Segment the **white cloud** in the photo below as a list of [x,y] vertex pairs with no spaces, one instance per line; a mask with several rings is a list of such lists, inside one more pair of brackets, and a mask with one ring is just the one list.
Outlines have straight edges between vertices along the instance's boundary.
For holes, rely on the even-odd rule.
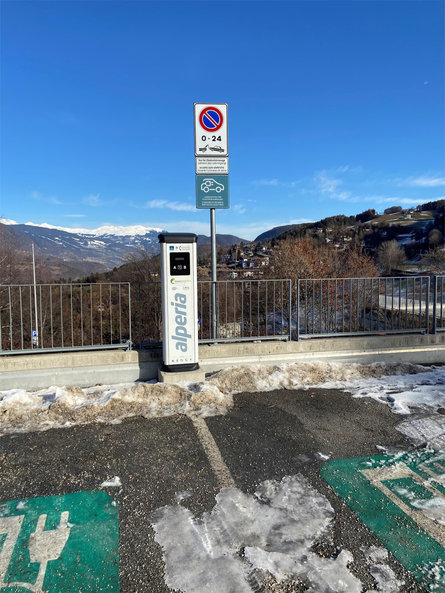
[[407,205],[417,205],[425,201],[425,200],[414,199],[410,198],[403,198],[396,196],[391,196],[393,197],[374,195],[376,196],[368,196],[361,198],[364,201],[370,201],[374,202],[378,204]]
[[145,204],[145,208],[156,209],[162,209],[166,208],[175,211],[195,211],[196,209],[195,205],[173,201],[155,199],[151,200]]
[[406,185],[414,187],[440,187],[445,186],[445,177],[435,176],[420,176],[413,178],[413,177],[405,179],[400,181],[400,184]]
[[242,204],[237,204],[232,207],[232,209],[238,214],[244,214],[246,211],[246,207]]
[[68,218],[84,218],[87,216],[84,214],[65,214],[64,216]]
[[63,205],[63,202],[58,199],[57,197],[53,196],[46,196],[41,193],[38,191],[32,191],[31,193],[31,197],[35,200],[55,205]]
[[302,180],[287,181],[283,181],[276,178],[267,178],[251,181],[252,185],[259,187],[273,187],[294,188],[298,186],[298,185],[302,183]]
[[87,205],[89,206],[96,207],[102,205],[103,205],[100,199],[100,194],[89,194],[89,195],[84,198],[83,198],[82,202]]
[[275,178],[271,178],[273,179],[265,179],[255,180],[251,183],[256,186],[278,186],[279,184],[279,180]]
[[312,219],[300,218],[298,219],[292,219],[287,223],[284,224],[295,224],[295,225],[299,224],[303,224],[313,222],[315,221]]
[[338,187],[342,184],[342,180],[334,177],[329,177],[326,170],[323,170],[316,174],[314,180],[317,187],[322,193],[329,194],[335,194]]
[[351,192],[347,191],[338,191],[338,189],[342,184],[344,180],[330,176],[326,170],[323,170],[315,174],[314,179],[315,184],[318,191],[332,199],[335,199],[343,201],[350,201],[354,202],[359,200],[353,196]]
[[[236,222],[224,223],[217,219],[216,230],[217,234],[227,234],[234,235],[247,240],[253,240],[262,233],[276,226],[281,226],[291,224],[297,224],[300,222],[309,222],[305,219],[293,220],[281,220],[257,221],[245,224],[238,224]],[[209,222],[192,220],[182,220],[180,221],[162,221],[150,222],[150,226],[158,227],[170,232],[185,231],[210,236],[210,226]]]

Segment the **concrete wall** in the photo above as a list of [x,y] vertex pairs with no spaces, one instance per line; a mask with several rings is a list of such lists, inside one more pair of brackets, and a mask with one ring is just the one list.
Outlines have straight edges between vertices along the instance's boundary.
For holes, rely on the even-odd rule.
[[[321,360],[326,361],[368,363],[375,362],[410,362],[424,364],[445,364],[445,332],[435,335],[408,334],[377,336],[349,337],[303,340],[296,342],[275,341],[224,343],[213,345],[200,345],[199,350],[200,365],[207,374],[229,366],[262,363],[267,364],[276,364],[284,362],[305,362]],[[157,348],[140,352],[115,350],[0,356],[0,389],[5,390],[17,388],[38,389],[50,386],[76,385],[83,387],[99,384],[112,384],[157,379],[158,370],[162,363],[162,350]]]

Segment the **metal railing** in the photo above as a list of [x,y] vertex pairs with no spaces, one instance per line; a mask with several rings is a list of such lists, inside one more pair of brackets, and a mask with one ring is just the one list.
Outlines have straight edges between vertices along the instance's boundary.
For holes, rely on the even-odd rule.
[[135,347],[139,349],[151,346],[158,345],[162,342],[162,304],[161,281],[152,281],[150,282],[139,282],[132,284],[131,291],[132,299],[134,304],[133,309],[133,318],[132,318],[134,342]]
[[78,284],[38,284],[34,294],[34,285],[0,285],[0,355],[19,353],[98,348],[117,348],[128,347],[132,341],[130,283]]
[[445,331],[445,276],[437,276],[433,278],[432,295],[432,328],[434,333]]
[[[291,339],[291,330],[292,286],[291,280],[269,280],[241,280],[210,282],[212,281],[198,281],[199,342],[203,343],[216,341],[246,341],[274,339]],[[211,294],[212,285],[216,283],[217,323],[215,336],[212,327]]]
[[297,281],[296,305],[293,314],[297,327],[296,331],[297,337],[324,337],[341,335],[384,334],[410,332],[429,332],[429,321],[430,281],[428,276],[404,278],[397,277],[379,278],[302,279]]
[[[287,279],[271,280],[198,281],[199,342],[204,343],[213,342],[279,339],[285,340],[348,335],[445,332],[445,276],[423,277],[300,279],[295,283]],[[141,348],[162,343],[161,282],[73,284],[37,284],[35,298],[33,285],[0,285],[0,355],[64,350],[97,349],[130,347]],[[213,329],[211,303],[212,286],[216,291],[217,315],[216,335]]]
[[[213,331],[211,297],[213,281],[198,281],[198,336],[201,343],[220,341],[237,341],[261,339],[290,339],[290,329],[292,285],[290,280],[243,280],[239,281],[216,281],[217,323],[215,336]],[[145,348],[162,343],[161,288],[161,282],[140,282],[132,286],[132,295],[134,306],[133,331],[135,348]]]

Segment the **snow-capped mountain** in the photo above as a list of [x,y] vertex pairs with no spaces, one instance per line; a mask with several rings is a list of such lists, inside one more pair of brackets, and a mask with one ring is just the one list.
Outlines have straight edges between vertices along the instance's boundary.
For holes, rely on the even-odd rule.
[[[77,264],[79,269],[91,270],[91,264],[97,265],[104,270],[119,266],[125,263],[128,254],[144,251],[155,254],[159,252],[158,236],[162,229],[146,227],[141,225],[125,226],[114,226],[108,225],[92,230],[78,228],[73,230],[44,223],[39,225],[32,223],[21,224],[11,220],[0,218],[0,227],[6,228],[9,236],[13,236],[16,244],[20,244],[20,250],[30,251],[33,242],[37,254],[45,258],[55,258],[71,264]],[[217,244],[228,245],[241,242],[240,238],[230,235],[217,235]],[[198,244],[205,244],[210,242],[209,238],[203,235],[198,235]]]
[[7,221],[0,219],[1,223],[8,224],[8,230],[18,237],[24,250],[28,250],[33,242],[37,254],[44,256],[49,256],[72,262],[81,261],[100,263],[108,269],[124,264],[127,253],[132,253],[142,250],[153,250],[154,253],[158,251],[158,235],[161,229],[138,227],[104,227],[90,231],[82,229],[65,229],[45,224],[41,225],[25,224],[10,224],[14,221]]

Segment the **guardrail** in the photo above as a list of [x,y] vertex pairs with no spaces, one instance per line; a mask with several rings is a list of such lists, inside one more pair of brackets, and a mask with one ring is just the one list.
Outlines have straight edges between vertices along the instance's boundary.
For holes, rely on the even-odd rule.
[[428,333],[430,325],[429,303],[430,299],[430,277],[421,276],[405,278],[398,277],[314,279],[303,279],[297,281],[296,307],[293,315],[297,326],[296,333],[297,337],[325,337],[337,335],[353,335],[413,332]]
[[[291,280],[256,280],[222,281],[216,282],[217,321],[216,336],[213,335],[211,301],[212,281],[198,281],[198,335],[200,343],[231,341],[243,341],[261,339],[290,339],[290,328],[292,287]],[[133,332],[136,348],[144,348],[162,343],[161,294],[161,282],[140,282],[132,286],[132,296],[134,304]]]
[[212,326],[211,295],[212,281],[198,281],[199,341],[203,343],[218,341],[246,341],[276,339],[291,339],[292,280],[278,279],[263,279],[261,280],[245,280],[223,281],[216,282],[217,323],[216,335],[213,335]]
[[[212,281],[198,281],[199,339],[200,343],[278,339],[285,340],[350,335],[405,333],[421,333],[445,331],[445,276],[422,277],[300,279],[294,285],[290,279],[216,281],[217,320],[216,335],[213,335],[211,301]],[[161,282],[74,284],[50,284],[32,285],[0,285],[0,355],[65,350],[100,349],[129,347],[142,348],[160,344],[162,340]]]
[[437,276],[433,278],[432,285],[432,293],[433,297],[432,308],[432,325],[433,333],[445,331],[445,276]]
[[20,353],[33,353],[50,351],[129,347],[132,339],[131,326],[131,303],[129,283],[112,283],[84,284],[38,284],[34,292],[34,285],[0,285],[0,355]]

